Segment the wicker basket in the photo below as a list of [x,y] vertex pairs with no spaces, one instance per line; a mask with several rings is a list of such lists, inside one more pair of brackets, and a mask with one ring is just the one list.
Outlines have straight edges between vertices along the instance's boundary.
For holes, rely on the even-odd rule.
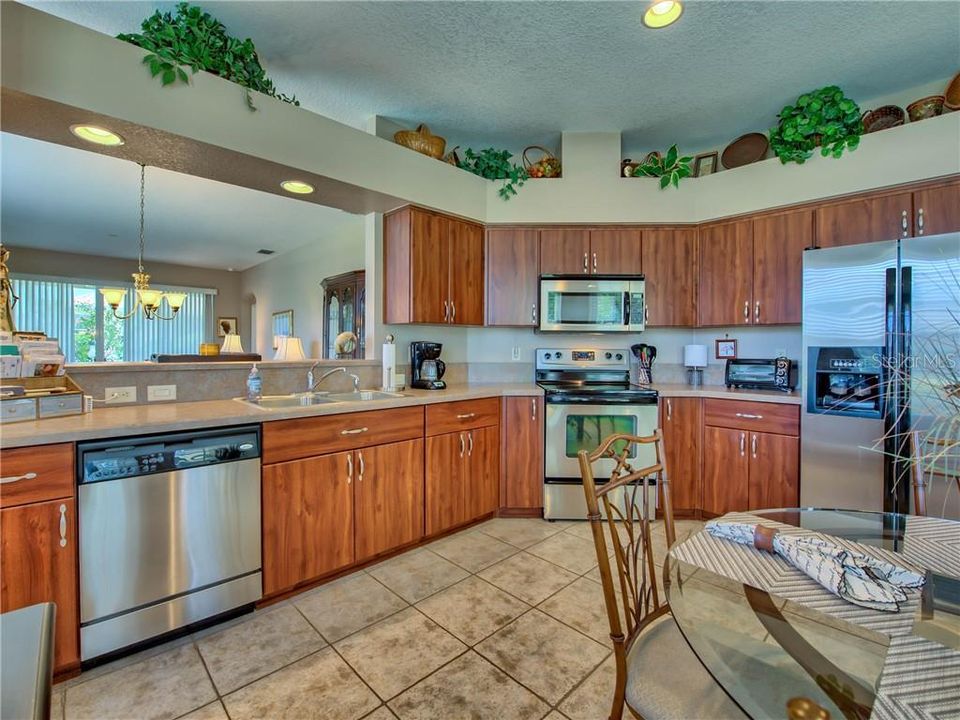
[[[541,146],[533,145],[524,149],[522,156],[523,164],[529,176],[533,178],[557,178],[561,177],[561,165],[560,160],[547,149]],[[540,157],[535,159],[530,156],[531,151],[539,151]]]
[[396,132],[393,139],[398,144],[438,160],[443,157],[446,144],[446,139],[431,134],[428,127],[424,124],[420,124],[415,131],[404,130]]

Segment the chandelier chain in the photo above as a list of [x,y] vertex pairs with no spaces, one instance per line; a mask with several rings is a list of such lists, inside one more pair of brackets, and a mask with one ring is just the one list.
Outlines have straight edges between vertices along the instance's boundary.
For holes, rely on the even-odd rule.
[[139,255],[138,264],[140,273],[143,273],[143,260],[145,240],[144,239],[144,232],[145,184],[145,165],[140,164],[140,191],[139,214]]

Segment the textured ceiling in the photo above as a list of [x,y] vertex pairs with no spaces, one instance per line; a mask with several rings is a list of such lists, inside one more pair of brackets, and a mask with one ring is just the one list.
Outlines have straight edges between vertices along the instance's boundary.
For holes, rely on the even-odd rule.
[[[4,133],[0,137],[0,237],[10,245],[123,258],[136,258],[138,239],[139,166],[135,163],[101,154]],[[259,248],[273,249],[278,253],[322,241],[348,222],[361,223],[360,218],[328,207],[148,166],[146,173],[146,259],[202,267],[243,270],[270,258],[256,253]]]
[[[409,125],[423,120],[455,142],[506,146],[516,150],[531,142],[556,142],[560,131],[623,131],[629,148],[664,147],[676,141],[690,150],[721,145],[745,131],[768,129],[780,108],[803,91],[836,82],[855,100],[868,100],[953,74],[960,66],[960,2],[870,1],[761,2],[689,2],[682,20],[667,30],[651,31],[639,23],[646,2],[211,2],[206,4],[235,35],[253,37],[265,65],[281,91],[295,93],[308,109],[361,128],[375,114]],[[40,9],[109,34],[134,30],[153,7],[171,8],[174,3],[84,2],[30,2]]]

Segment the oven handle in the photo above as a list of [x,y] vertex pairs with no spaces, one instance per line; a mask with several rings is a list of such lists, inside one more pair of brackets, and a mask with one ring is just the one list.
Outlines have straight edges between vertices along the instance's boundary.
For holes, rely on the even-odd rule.
[[658,404],[659,397],[657,395],[644,398],[630,398],[618,399],[614,398],[602,399],[595,397],[572,398],[568,397],[564,398],[551,398],[548,394],[544,401],[549,405],[555,406],[560,405],[567,405],[581,408],[585,405],[601,407],[606,406],[637,405],[635,406],[654,406]]

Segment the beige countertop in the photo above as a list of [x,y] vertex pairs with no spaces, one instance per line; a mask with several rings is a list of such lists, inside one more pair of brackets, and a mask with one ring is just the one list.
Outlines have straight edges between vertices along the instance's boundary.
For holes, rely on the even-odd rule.
[[[514,384],[468,384],[452,386],[443,391],[405,390],[402,397],[372,401],[334,403],[282,409],[266,409],[237,400],[221,400],[108,407],[101,407],[87,414],[17,423],[7,423],[0,426],[0,448],[8,448],[207,428],[303,417],[367,411],[489,397],[542,395],[542,390],[533,383]],[[799,394],[768,391],[753,391],[729,389],[722,386],[707,386],[696,388],[680,384],[654,384],[663,397],[706,397],[793,404],[800,404]]]

